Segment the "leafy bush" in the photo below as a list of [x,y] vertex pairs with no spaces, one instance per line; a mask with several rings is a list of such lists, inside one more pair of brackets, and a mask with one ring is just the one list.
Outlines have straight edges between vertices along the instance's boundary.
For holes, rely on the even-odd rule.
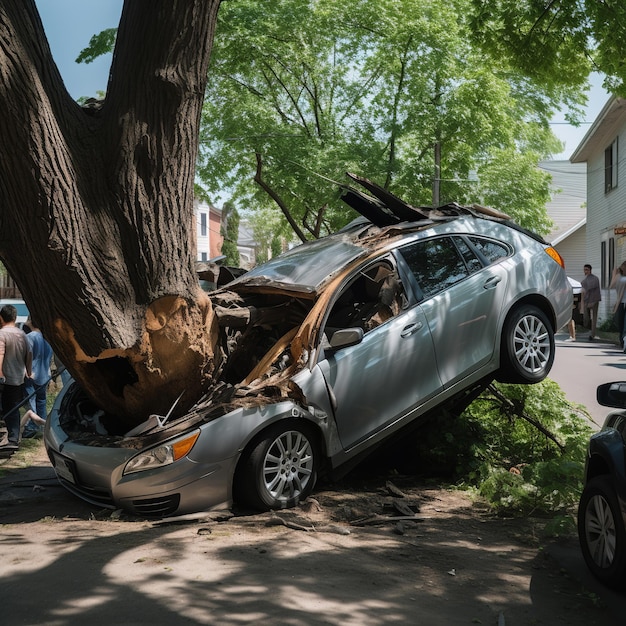
[[546,515],[571,517],[571,510],[577,504],[582,485],[586,448],[592,430],[589,416],[583,407],[570,404],[557,384],[550,380],[534,385],[491,384],[458,418],[452,415],[438,415],[436,428],[426,428],[417,445],[421,466],[433,468],[440,474],[445,467],[449,476],[463,487],[476,489],[498,513]]

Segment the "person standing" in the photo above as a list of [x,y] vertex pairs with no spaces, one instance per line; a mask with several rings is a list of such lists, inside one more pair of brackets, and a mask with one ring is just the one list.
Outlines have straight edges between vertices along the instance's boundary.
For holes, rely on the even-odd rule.
[[[25,396],[30,396],[29,401],[31,411],[43,420],[47,419],[47,389],[51,374],[50,366],[53,354],[51,346],[45,339],[37,326],[29,315],[27,323],[31,331],[25,336],[32,354],[32,378],[26,378],[24,385]],[[41,426],[32,418],[27,421],[22,433],[22,438],[30,438],[35,436],[40,432]]]
[[0,310],[0,381],[4,383],[2,394],[2,401],[3,415],[7,430],[8,442],[4,447],[8,449],[17,449],[20,437],[20,415],[18,406],[24,401],[24,390],[23,386],[25,377],[32,377],[32,354],[29,348],[25,332],[16,326],[17,310],[13,305],[5,305]]
[[584,272],[585,276],[581,283],[583,291],[582,294],[584,321],[585,326],[590,325],[590,331],[589,340],[592,341],[598,338],[596,334],[598,310],[599,303],[601,300],[601,292],[599,278],[592,273],[592,266],[589,264],[584,264]]
[[616,290],[616,300],[613,310],[615,323],[618,329],[618,335],[620,343],[620,350],[626,351],[626,345],[624,342],[624,328],[626,308],[626,260],[618,267],[614,269],[611,282],[609,288]]

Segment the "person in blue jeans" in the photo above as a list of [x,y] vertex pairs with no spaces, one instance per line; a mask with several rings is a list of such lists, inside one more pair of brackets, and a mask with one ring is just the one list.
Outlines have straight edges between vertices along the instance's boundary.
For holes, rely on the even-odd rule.
[[[47,389],[51,374],[50,366],[53,354],[50,344],[46,341],[41,332],[29,316],[27,323],[31,330],[26,336],[28,344],[32,353],[32,377],[25,379],[24,388],[26,396],[30,396],[30,410],[43,420],[47,419]],[[22,434],[22,438],[29,438],[37,435],[41,429],[37,420],[32,418],[27,421]]]

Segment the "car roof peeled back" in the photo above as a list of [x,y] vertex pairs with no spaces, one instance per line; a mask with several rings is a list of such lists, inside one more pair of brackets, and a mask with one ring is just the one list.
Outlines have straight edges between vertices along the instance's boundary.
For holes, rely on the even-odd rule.
[[465,206],[453,202],[435,208],[429,207],[416,207],[409,204],[375,183],[365,178],[348,172],[347,176],[352,180],[365,188],[371,195],[366,194],[347,185],[342,185],[343,191],[342,200],[372,223],[382,228],[407,222],[411,223],[420,222],[424,225],[465,216],[494,220],[505,224],[509,227],[524,233],[540,243],[547,245],[546,241],[538,234],[525,228],[514,222],[510,216],[496,209],[476,204]]

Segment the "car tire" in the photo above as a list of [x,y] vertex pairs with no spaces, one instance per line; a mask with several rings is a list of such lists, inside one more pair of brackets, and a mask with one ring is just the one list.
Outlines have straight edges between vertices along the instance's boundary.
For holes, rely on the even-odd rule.
[[615,588],[623,588],[626,583],[624,579],[626,574],[626,532],[622,515],[612,482],[608,476],[599,476],[590,480],[585,486],[581,495],[578,513],[578,535],[584,559],[594,576],[608,586]]
[[547,376],[552,367],[555,353],[554,333],[552,327],[545,314],[535,306],[529,305],[524,305],[511,312],[507,318],[503,329],[500,371],[497,378],[500,382],[525,384],[541,382]]
[[314,430],[310,425],[290,420],[278,423],[267,429],[244,456],[235,481],[235,499],[240,504],[258,510],[265,510],[290,508],[305,500],[311,492],[316,482],[319,457]]

